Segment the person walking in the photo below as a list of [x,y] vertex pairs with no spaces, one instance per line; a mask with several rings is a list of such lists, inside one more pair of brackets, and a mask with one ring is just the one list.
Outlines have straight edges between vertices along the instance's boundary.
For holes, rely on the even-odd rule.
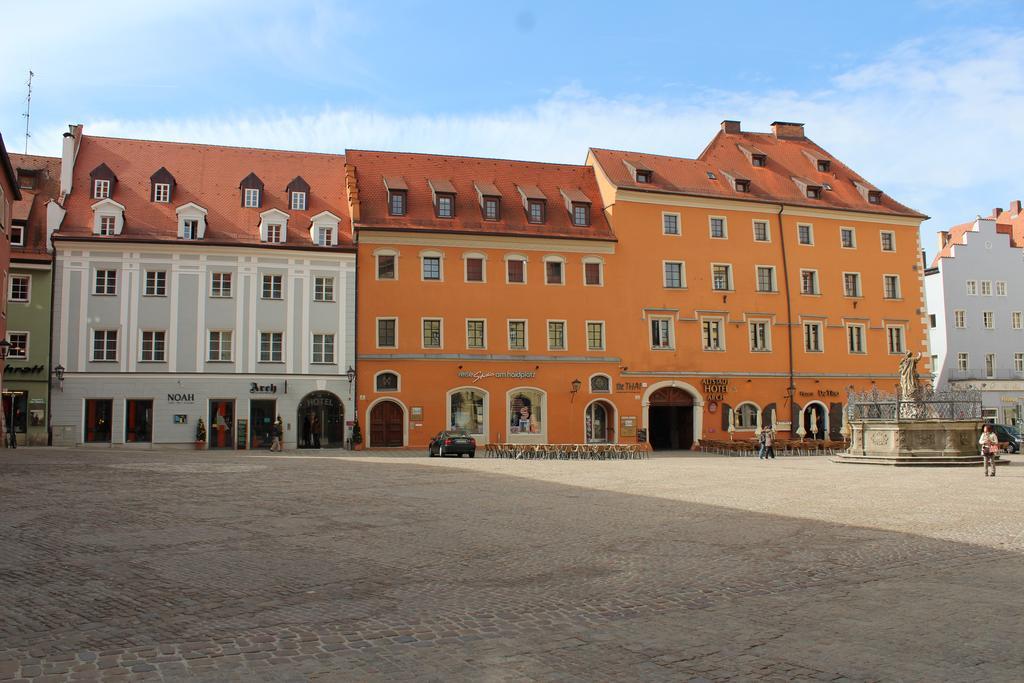
[[280,452],[282,449],[282,433],[280,416],[271,425],[270,429],[271,443],[270,451],[274,452]]
[[[996,471],[995,458],[998,453],[999,447],[998,438],[990,424],[985,424],[981,435],[979,439],[979,444],[981,448],[981,454],[984,460],[985,476],[996,476]],[[988,473],[991,466],[991,475]]]
[[312,439],[312,447],[316,449],[321,449],[321,428],[319,416],[314,413],[310,421],[310,428]]
[[774,438],[772,427],[764,427],[759,434],[759,442],[760,446],[759,453],[759,459],[775,459],[774,448],[773,450]]

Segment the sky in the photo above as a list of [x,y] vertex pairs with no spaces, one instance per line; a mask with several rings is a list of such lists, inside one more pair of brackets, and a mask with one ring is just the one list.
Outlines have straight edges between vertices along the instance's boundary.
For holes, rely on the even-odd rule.
[[934,254],[935,232],[1024,196],[1024,0],[890,0],[886,2],[634,2],[481,2],[392,0],[388,3],[333,0],[176,0],[170,4],[127,0],[0,0],[9,28],[0,73],[0,130],[10,151],[24,152],[26,79],[34,71],[28,152],[59,156],[61,135],[69,123],[83,123],[88,134],[328,152],[349,148],[415,151],[582,163],[590,146],[696,157],[726,119],[742,120],[744,130],[767,131],[774,120],[804,122],[808,136],[894,198],[933,217],[922,228],[924,248]]

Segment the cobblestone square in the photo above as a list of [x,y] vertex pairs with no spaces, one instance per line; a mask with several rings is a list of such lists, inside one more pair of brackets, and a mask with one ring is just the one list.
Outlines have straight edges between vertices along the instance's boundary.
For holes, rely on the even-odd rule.
[[430,459],[406,453],[396,457],[223,454],[195,452],[18,449],[0,453],[0,681],[237,680],[619,681],[624,680],[850,680],[1019,681],[1024,671],[1024,466],[1018,461],[986,479],[979,469],[911,469],[837,465],[823,458],[754,459],[683,456],[637,461],[578,462]]

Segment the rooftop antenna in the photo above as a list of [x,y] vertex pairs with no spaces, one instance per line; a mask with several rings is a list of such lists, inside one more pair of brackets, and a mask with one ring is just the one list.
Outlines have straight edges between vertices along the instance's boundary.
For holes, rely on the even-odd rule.
[[31,135],[29,125],[30,127],[30,112],[32,88],[32,81],[34,74],[30,69],[27,85],[26,112],[22,115],[26,118],[25,141],[25,154],[28,155],[28,145]]

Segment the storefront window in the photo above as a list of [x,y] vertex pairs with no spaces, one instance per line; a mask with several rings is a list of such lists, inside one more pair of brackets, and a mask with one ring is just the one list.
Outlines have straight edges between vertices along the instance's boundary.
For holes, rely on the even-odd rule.
[[758,409],[756,405],[749,403],[744,403],[737,408],[736,425],[737,429],[756,429],[757,423]]
[[454,391],[450,397],[450,407],[449,426],[472,434],[484,435],[484,394],[480,391],[469,389]]
[[530,389],[522,389],[513,392],[510,396],[509,403],[509,433],[513,435],[520,434],[540,434],[544,433],[543,416],[543,404],[544,396],[541,391]]
[[15,432],[21,434],[26,433],[27,427],[27,393],[22,391],[5,392],[3,394],[3,418],[5,424],[13,424]]

